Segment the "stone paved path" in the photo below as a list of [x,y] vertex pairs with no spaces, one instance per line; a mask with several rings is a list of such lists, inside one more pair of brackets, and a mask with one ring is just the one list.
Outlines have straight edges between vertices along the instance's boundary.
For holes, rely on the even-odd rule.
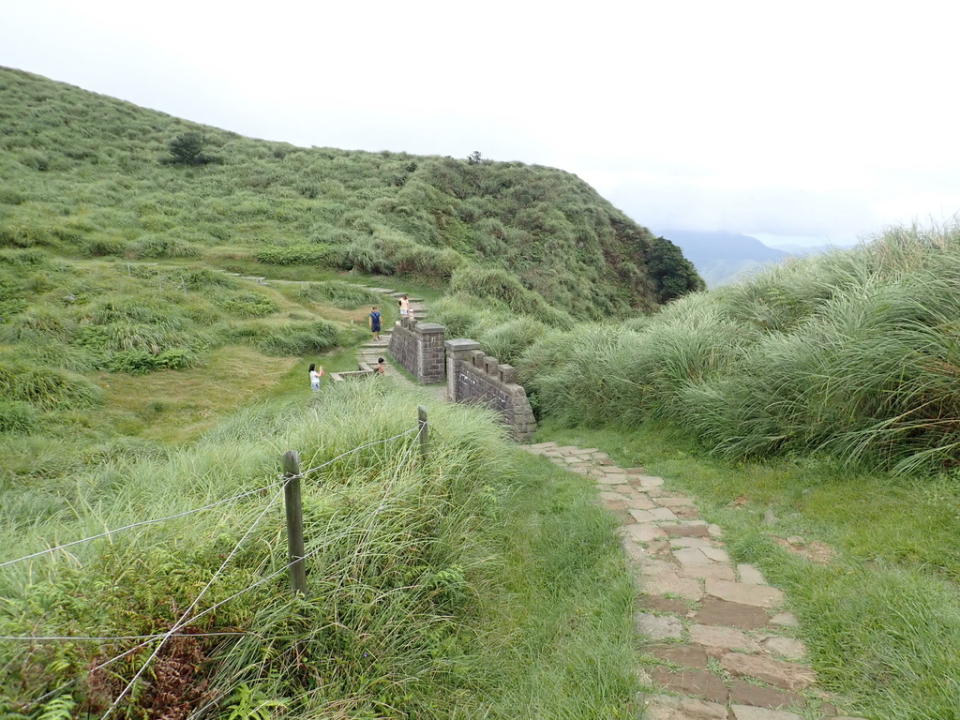
[[756,566],[734,563],[724,548],[721,529],[702,520],[692,499],[667,489],[662,478],[649,476],[642,468],[623,469],[615,465],[604,452],[547,442],[524,447],[530,452],[544,456],[559,465],[595,480],[601,504],[619,518],[621,543],[631,563],[640,594],[635,615],[636,628],[650,641],[644,652],[657,663],[641,681],[653,690],[645,695],[644,720],[859,720],[841,716],[816,687],[816,675],[805,661],[805,645],[792,635],[797,619],[783,608],[783,592],[768,584]]

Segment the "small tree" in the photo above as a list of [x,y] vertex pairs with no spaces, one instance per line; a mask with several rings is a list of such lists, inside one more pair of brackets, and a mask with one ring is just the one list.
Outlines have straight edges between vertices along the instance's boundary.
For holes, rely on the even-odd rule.
[[480,151],[474,151],[468,155],[467,162],[472,165],[481,164],[482,160]]
[[179,135],[168,143],[169,152],[172,158],[168,161],[173,164],[194,165],[199,165],[209,163],[212,159],[202,152],[205,140],[201,134],[196,132],[189,132]]

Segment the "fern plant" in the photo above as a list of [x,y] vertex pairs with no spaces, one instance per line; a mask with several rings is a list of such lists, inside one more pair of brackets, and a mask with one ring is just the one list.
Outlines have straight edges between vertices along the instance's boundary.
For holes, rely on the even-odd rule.
[[70,694],[60,696],[56,697],[45,703],[37,720],[71,720],[72,716],[72,710],[76,707],[77,703]]
[[257,688],[252,688],[245,683],[241,683],[231,696],[232,704],[228,705],[226,720],[272,720],[274,715],[273,710],[286,710],[288,705],[282,700],[269,698]]

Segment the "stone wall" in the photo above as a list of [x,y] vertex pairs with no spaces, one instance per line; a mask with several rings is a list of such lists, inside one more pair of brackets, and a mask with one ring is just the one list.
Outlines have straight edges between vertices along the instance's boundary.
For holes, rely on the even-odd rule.
[[388,349],[394,360],[416,377],[417,381],[422,384],[439,382],[444,379],[445,371],[444,326],[440,324],[420,322],[410,319],[394,327],[391,332]]
[[512,366],[499,363],[496,358],[485,355],[476,341],[465,339],[453,339],[445,342],[446,356],[447,394],[450,401],[483,405],[499,413],[504,423],[509,428],[514,439],[519,442],[528,441],[536,429],[536,423],[524,388],[516,382],[516,371]]

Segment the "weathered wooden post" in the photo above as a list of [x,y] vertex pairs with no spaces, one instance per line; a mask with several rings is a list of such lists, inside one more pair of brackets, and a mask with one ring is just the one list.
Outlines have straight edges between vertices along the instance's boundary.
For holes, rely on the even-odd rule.
[[303,559],[305,554],[300,479],[300,459],[297,451],[288,451],[283,456],[282,462],[285,480],[284,488],[288,543],[288,557],[290,564],[290,572],[292,587],[295,593],[299,592],[305,594],[307,589],[305,569]]
[[418,423],[420,442],[420,450],[422,458],[426,459],[429,451],[429,426],[426,407],[419,404],[418,409]]

